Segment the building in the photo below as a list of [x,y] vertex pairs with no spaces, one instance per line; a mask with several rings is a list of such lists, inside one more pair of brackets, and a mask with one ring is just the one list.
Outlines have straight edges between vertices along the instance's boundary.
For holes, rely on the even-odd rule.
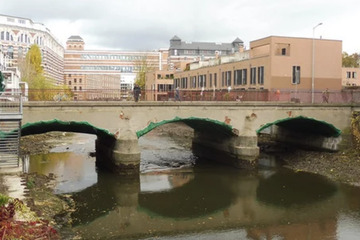
[[159,70],[146,73],[145,80],[145,100],[150,101],[164,101],[173,98],[173,94],[174,90],[173,86],[174,82],[174,71]]
[[[147,69],[152,69],[157,70],[167,68],[167,61],[168,51],[163,49],[152,51],[136,51],[114,50],[86,50],[84,40],[79,36],[70,36],[66,43],[66,48],[64,56],[64,72],[66,84],[71,87],[73,91],[87,91],[98,92],[98,95],[92,95],[92,97],[99,99],[109,98],[105,94],[115,91],[122,95],[122,98],[128,98],[128,93],[132,91],[134,82],[137,74],[145,65]],[[96,79],[103,81],[101,82],[96,82]],[[113,93],[109,94],[114,97]],[[81,96],[85,96],[83,93]],[[79,79],[81,79],[81,84]]]
[[360,72],[360,68],[347,68],[343,67],[342,70],[342,86],[346,87],[355,86],[360,86],[360,78],[359,80]]
[[6,53],[13,66],[16,67],[20,59],[26,56],[26,54],[31,45],[36,44],[40,47],[42,55],[42,66],[44,70],[44,75],[48,78],[55,84],[63,84],[63,66],[64,48],[52,34],[49,29],[45,27],[42,23],[35,23],[30,19],[5,15],[0,15],[0,49]]
[[[306,91],[320,93],[327,88],[331,91],[341,89],[342,69],[342,41],[321,39],[270,36],[259,40],[251,41],[249,50],[210,60],[191,63],[188,71],[175,72],[174,77],[174,87],[179,86],[181,90],[194,91],[203,91],[214,92],[219,90],[229,92],[234,90],[243,91],[259,91],[274,92],[277,90],[295,94]],[[269,99],[269,95],[264,95],[264,99]],[[314,55],[314,64],[311,63]],[[312,76],[314,70],[314,82]],[[313,53],[313,43],[315,44]]]
[[177,70],[175,69],[184,70],[187,63],[193,62],[195,61],[206,60],[220,56],[230,55],[243,50],[244,46],[243,41],[238,38],[236,38],[233,42],[229,43],[203,42],[186,42],[181,40],[178,36],[174,36],[170,41],[169,56],[168,60],[169,70]]

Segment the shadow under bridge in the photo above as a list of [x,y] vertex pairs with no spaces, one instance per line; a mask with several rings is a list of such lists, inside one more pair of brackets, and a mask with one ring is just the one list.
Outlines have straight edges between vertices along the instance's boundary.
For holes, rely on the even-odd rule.
[[228,124],[214,119],[193,117],[185,118],[175,117],[174,119],[161,121],[156,123],[152,122],[145,128],[136,132],[138,138],[145,135],[149,132],[158,127],[170,123],[181,122],[194,129],[194,137],[192,143],[192,149],[195,155],[212,160],[238,167],[253,167],[255,160],[259,154],[259,150],[257,146],[257,136],[239,136],[239,131]]
[[307,148],[319,150],[336,151],[341,140],[341,130],[337,128],[333,125],[325,121],[321,121],[316,119],[302,116],[292,117],[278,120],[264,125],[259,129],[257,130],[257,134],[270,134],[272,138],[276,141],[294,145],[303,148]]

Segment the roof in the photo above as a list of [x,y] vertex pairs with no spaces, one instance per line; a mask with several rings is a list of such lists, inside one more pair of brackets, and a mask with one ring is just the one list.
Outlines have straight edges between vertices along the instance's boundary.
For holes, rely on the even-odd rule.
[[170,48],[168,49],[188,50],[195,50],[193,49],[200,50],[211,50],[228,51],[232,49],[238,47],[235,45],[243,45],[243,41],[237,37],[233,42],[229,43],[225,43],[207,42],[188,42],[182,41],[179,37],[175,35],[170,41],[181,41],[180,44],[170,44]]
[[79,41],[83,42],[84,41],[80,36],[76,35],[73,35],[69,37],[67,41]]

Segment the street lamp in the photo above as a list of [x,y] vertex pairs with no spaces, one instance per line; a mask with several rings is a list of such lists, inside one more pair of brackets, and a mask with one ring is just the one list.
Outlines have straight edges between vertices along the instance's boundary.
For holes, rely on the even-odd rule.
[[311,91],[312,95],[312,103],[314,103],[314,80],[315,64],[315,44],[314,37],[315,29],[319,26],[323,24],[324,23],[318,23],[317,25],[313,27],[312,45],[312,93]]

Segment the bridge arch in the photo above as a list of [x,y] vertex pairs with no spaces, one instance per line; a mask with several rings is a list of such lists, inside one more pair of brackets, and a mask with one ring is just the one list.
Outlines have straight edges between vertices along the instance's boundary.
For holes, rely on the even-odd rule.
[[320,121],[316,119],[302,116],[298,116],[294,117],[282,119],[266,124],[260,128],[256,131],[258,134],[262,132],[263,134],[265,129],[269,130],[265,132],[270,134],[274,140],[288,144],[296,145],[296,146],[308,149],[331,151],[338,151],[338,146],[341,140],[341,131],[333,125],[325,121]]
[[42,121],[24,124],[21,128],[21,136],[25,136],[29,135],[38,134],[54,131],[58,131],[73,132],[91,134],[97,135],[98,137],[111,138],[115,140],[115,136],[106,129],[98,128],[94,126],[87,122],[83,121],[78,122],[76,121],[63,121],[54,119],[47,121]]
[[325,121],[321,121],[313,118],[309,118],[304,116],[299,116],[295,117],[291,117],[278,120],[264,125],[256,131],[257,134],[261,133],[263,130],[268,128],[274,125],[285,129],[291,131],[320,135],[324,137],[339,137],[341,134],[341,130],[337,128],[333,125]]
[[156,123],[152,122],[146,127],[143,129],[136,132],[137,137],[139,138],[144,135],[156,128],[162,125],[169,124],[167,123],[172,123],[181,122],[192,128],[196,131],[203,132],[211,132],[221,136],[237,136],[236,132],[237,130],[232,127],[232,126],[220,121],[207,118],[190,117],[186,118],[175,117],[174,119],[166,120],[161,121]]

